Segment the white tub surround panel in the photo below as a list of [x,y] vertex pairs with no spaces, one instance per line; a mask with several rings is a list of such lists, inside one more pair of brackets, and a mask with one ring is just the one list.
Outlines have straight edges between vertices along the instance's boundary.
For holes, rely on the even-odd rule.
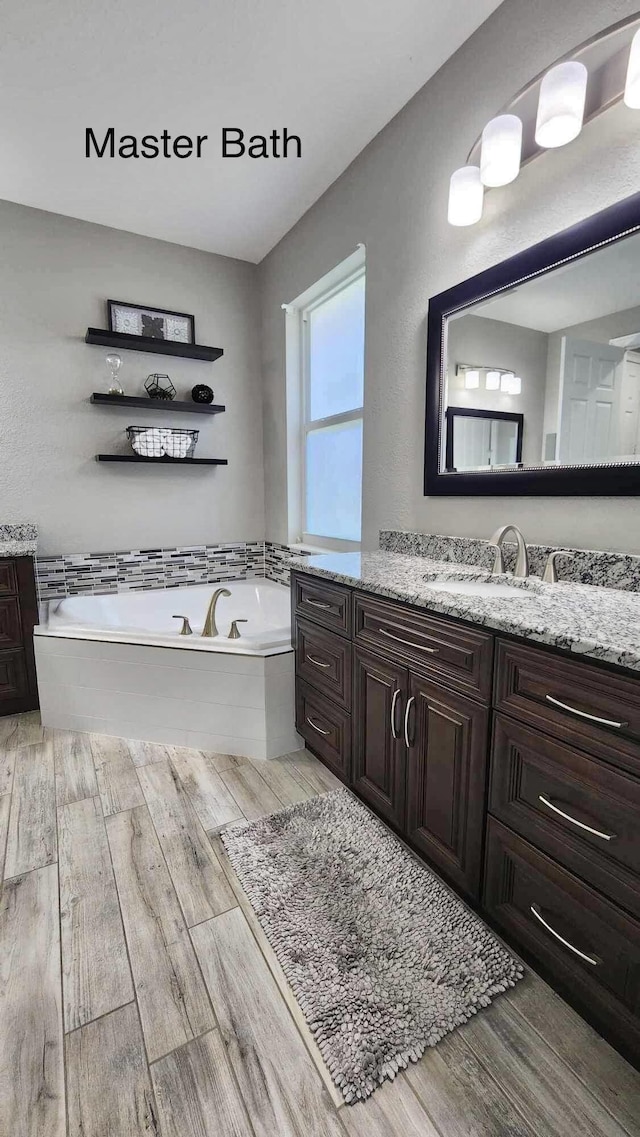
[[294,728],[293,652],[263,656],[194,651],[178,647],[169,648],[37,634],[35,640],[42,720],[45,726],[205,749],[258,759],[272,758],[301,748],[302,743]]

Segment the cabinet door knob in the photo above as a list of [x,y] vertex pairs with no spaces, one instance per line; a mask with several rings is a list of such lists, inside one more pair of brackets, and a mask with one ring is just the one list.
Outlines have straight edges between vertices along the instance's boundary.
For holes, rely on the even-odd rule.
[[395,740],[397,740],[399,736],[395,725],[396,715],[396,707],[398,699],[401,694],[401,689],[395,689],[392,700],[390,716],[390,722],[392,735]]
[[404,736],[405,744],[408,749],[412,747],[414,743],[409,740],[409,717],[412,706],[415,702],[415,697],[411,696],[407,702],[404,719]]

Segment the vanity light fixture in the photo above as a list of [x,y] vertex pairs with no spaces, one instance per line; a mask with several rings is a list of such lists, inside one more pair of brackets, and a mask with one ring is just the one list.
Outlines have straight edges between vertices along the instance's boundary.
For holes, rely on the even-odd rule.
[[484,188],[480,176],[480,170],[478,166],[469,165],[460,168],[451,175],[450,183],[448,209],[448,222],[454,226],[466,226],[475,224],[482,217]]
[[486,372],[485,381],[485,386],[487,391],[496,391],[500,389],[501,373],[495,370],[491,370]]
[[561,63],[552,68],[543,78],[540,87],[535,136],[536,143],[545,149],[561,147],[576,138],[582,129],[584,113],[588,73],[584,63],[574,60]]
[[522,378],[512,373],[505,373],[501,376],[500,387],[501,392],[512,395],[517,395],[521,394],[522,386]]
[[491,119],[484,128],[482,135],[480,166],[481,182],[488,187],[497,187],[507,185],[517,177],[520,169],[523,128],[521,118],[512,114],[504,114]]
[[474,389],[478,389],[480,386],[480,374],[479,370],[473,369],[469,369],[465,371],[465,389],[469,390]]
[[624,97],[624,102],[629,108],[636,109],[640,109],[640,29],[634,35],[631,45],[625,84]]

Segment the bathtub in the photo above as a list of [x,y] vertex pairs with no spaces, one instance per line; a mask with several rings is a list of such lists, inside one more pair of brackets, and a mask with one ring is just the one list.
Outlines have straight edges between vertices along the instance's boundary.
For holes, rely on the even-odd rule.
[[[255,578],[179,588],[147,590],[127,593],[72,597],[45,603],[41,621],[46,631],[59,636],[95,636],[101,639],[157,644],[161,646],[175,645],[192,650],[223,652],[237,654],[291,650],[290,592],[288,588],[268,580]],[[216,621],[220,636],[214,638],[200,638],[207,609],[214,590],[222,586],[232,592],[230,597],[220,596],[216,610]],[[181,622],[174,615],[188,616],[194,635],[180,636]],[[228,640],[231,620],[244,620],[248,623],[239,625],[240,639]]]
[[[68,598],[44,603],[34,640],[42,719],[48,727],[124,737],[262,759],[271,758],[299,749],[303,744],[294,727],[294,659],[291,644],[290,592],[285,586],[260,578],[186,587]],[[220,596],[216,612],[218,638],[200,637],[211,594],[218,586],[229,589],[231,597]],[[180,636],[181,622],[173,616],[188,616],[194,635]],[[231,621],[242,619],[240,639],[228,639]]]

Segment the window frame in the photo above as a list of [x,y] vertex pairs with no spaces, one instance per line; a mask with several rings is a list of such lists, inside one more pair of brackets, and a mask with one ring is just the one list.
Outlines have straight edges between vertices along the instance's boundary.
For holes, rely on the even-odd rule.
[[310,315],[315,310],[361,278],[366,278],[365,249],[361,244],[354,253],[291,303],[282,306],[287,314],[287,429],[288,535],[290,544],[330,551],[358,551],[361,547],[361,540],[350,540],[338,537],[315,534],[306,529],[307,519],[307,437],[312,431],[344,423],[360,422],[364,425],[364,391],[362,405],[337,414],[316,419],[310,419],[311,393],[311,350]]

